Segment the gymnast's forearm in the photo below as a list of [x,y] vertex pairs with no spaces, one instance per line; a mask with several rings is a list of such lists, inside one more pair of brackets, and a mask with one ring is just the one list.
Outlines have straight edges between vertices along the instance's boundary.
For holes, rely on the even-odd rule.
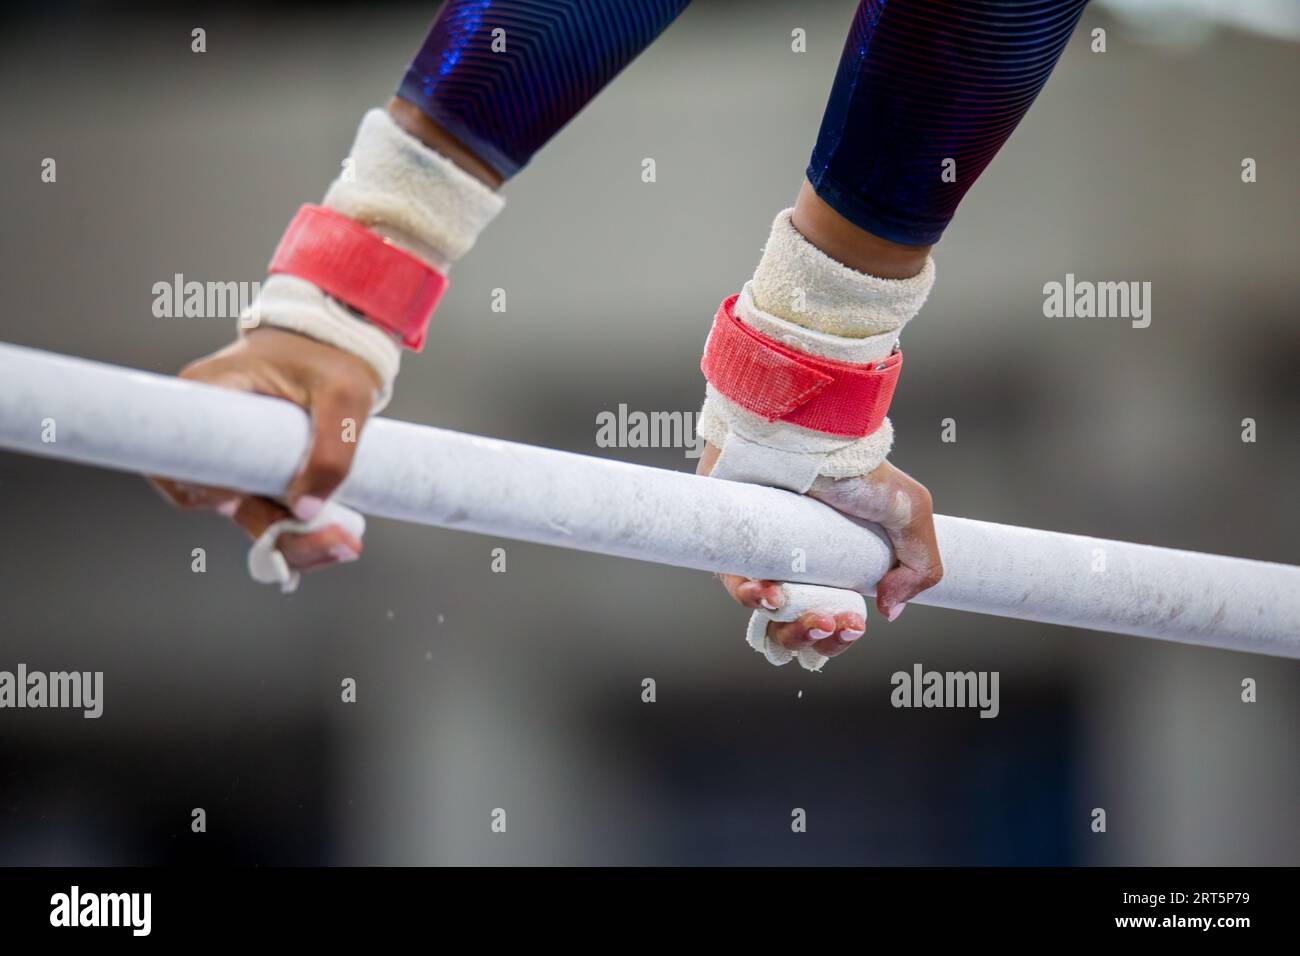
[[690,0],[502,0],[489,8],[480,0],[448,0],[401,82],[397,96],[418,107],[422,114],[493,169],[502,180],[511,177],[681,13]]
[[520,170],[544,145],[677,17],[690,0],[509,0],[486,10],[482,0],[451,0],[440,11],[387,108],[401,128],[495,189]]
[[[853,20],[805,178],[793,208],[778,213],[754,276],[718,313],[702,365],[709,383],[698,429],[708,442],[699,470],[733,480],[754,481],[812,495],[846,513],[875,522],[887,532],[899,562],[876,585],[877,608],[892,622],[913,597],[939,582],[943,573],[929,491],[888,461],[894,430],[885,414],[903,363],[898,336],[927,299],[936,272],[930,254],[963,197],[1024,115],[1058,58],[1085,3],[1080,0],[862,0]],[[853,592],[752,580],[733,575],[722,579],[734,599],[754,611],[747,638],[777,665],[796,658],[812,670],[847,649],[863,632],[866,608]]]
[[937,243],[962,199],[1023,118],[1048,79],[1088,0],[862,0],[853,19],[806,174],[818,198],[849,222],[879,238],[904,245],[925,246]]
[[304,206],[281,241],[258,299],[242,318],[237,342],[185,368],[187,378],[280,396],[310,410],[314,433],[307,456],[280,501],[159,481],[166,495],[186,507],[218,507],[258,540],[249,562],[256,578],[296,587],[296,571],[359,557],[363,522],[326,504],[351,467],[359,433],[368,416],[385,406],[393,390],[404,349],[421,350],[451,265],[464,256],[504,205],[496,190],[674,19],[688,0],[505,0],[490,7],[478,0],[452,0],[444,6],[386,109],[367,112],[339,176],[330,186],[321,207]]

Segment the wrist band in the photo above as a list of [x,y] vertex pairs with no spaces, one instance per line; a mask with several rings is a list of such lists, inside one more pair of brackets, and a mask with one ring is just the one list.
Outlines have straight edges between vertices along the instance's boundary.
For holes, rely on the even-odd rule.
[[895,351],[879,363],[856,365],[807,354],[770,339],[741,322],[733,310],[739,294],[725,299],[717,312],[700,366],[708,382],[730,401],[770,422],[777,420],[827,434],[860,438],[876,431],[884,423],[902,365],[902,352]]
[[267,271],[295,276],[309,282],[363,314],[370,321],[397,336],[405,347],[417,352],[422,350],[430,318],[448,284],[446,277],[415,256],[390,243],[347,216],[322,206],[304,204],[290,223],[273,256]]

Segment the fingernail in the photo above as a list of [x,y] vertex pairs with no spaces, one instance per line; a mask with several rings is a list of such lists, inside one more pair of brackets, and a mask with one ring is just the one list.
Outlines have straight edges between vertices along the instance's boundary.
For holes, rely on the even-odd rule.
[[766,597],[760,598],[760,603],[763,608],[769,611],[774,611],[778,609],[777,606],[768,601]]
[[905,602],[893,606],[889,611],[886,619],[891,622],[895,621],[903,612],[906,606]]
[[230,499],[218,505],[216,509],[219,513],[228,518],[233,519],[238,510],[240,503],[238,499]]
[[851,630],[845,629],[840,632],[841,639],[846,642],[850,642],[855,641],[862,636],[866,632],[863,630]]
[[359,554],[347,545],[341,544],[335,544],[329,548],[329,554],[341,563],[351,562],[359,559]]
[[817,628],[813,628],[808,631],[809,637],[815,641],[822,640],[830,636],[835,632],[831,631],[828,631]]
[[298,498],[291,509],[298,520],[307,521],[313,520],[320,512],[324,504],[323,500],[315,496],[304,495]]

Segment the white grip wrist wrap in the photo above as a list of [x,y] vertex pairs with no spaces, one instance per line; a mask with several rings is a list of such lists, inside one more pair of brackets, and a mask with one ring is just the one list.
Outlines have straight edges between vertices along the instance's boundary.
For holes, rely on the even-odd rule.
[[[364,115],[343,172],[328,189],[323,205],[354,219],[442,272],[469,250],[481,231],[500,211],[505,201],[490,188],[400,128],[385,110],[372,109]],[[382,382],[374,411],[387,405],[400,365],[401,343],[391,334],[303,279],[279,273],[268,278],[259,297],[240,318],[243,330],[262,324],[298,332],[356,355],[372,366]]]
[[[736,304],[736,317],[756,331],[791,348],[818,357],[862,365],[880,362],[895,349],[902,327],[920,310],[934,281],[935,268],[931,258],[916,276],[899,280],[883,279],[850,269],[821,252],[798,233],[791,221],[791,209],[778,214],[754,277],[744,287]],[[831,435],[781,421],[767,421],[732,402],[710,385],[700,415],[697,432],[728,455],[728,446],[739,438],[750,470],[786,478],[762,482],[805,493],[818,475],[841,478],[867,474],[887,458],[894,434],[887,418],[878,430],[858,439]],[[767,454],[772,464],[758,469],[756,458]]]

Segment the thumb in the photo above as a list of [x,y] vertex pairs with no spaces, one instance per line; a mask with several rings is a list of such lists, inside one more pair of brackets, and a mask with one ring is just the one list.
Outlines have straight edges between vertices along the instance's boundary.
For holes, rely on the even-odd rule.
[[295,516],[301,520],[310,520],[322,509],[325,500],[332,496],[347,476],[353,461],[362,428],[368,416],[372,398],[369,390],[332,386],[312,393],[308,409],[311,416],[311,442],[303,463],[286,490],[286,498]]

